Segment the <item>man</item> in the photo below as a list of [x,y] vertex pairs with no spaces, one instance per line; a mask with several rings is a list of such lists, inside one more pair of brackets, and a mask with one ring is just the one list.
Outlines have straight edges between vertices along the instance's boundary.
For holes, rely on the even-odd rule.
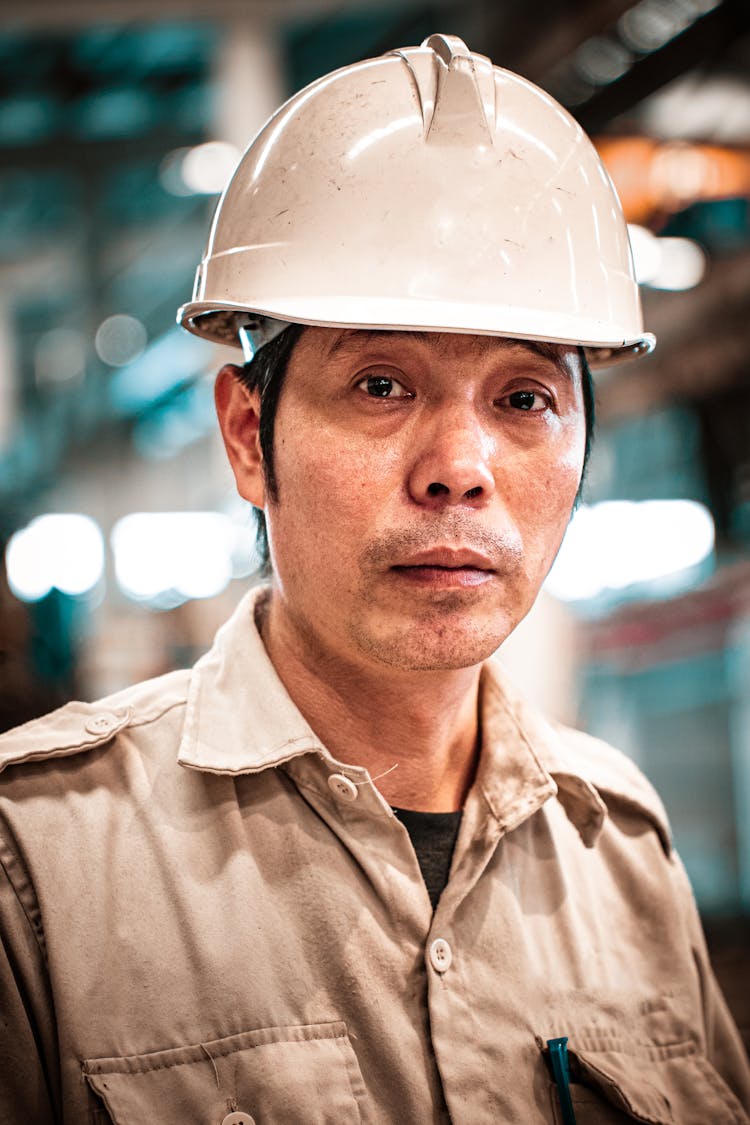
[[221,369],[215,401],[238,491],[265,515],[273,581],[248,595],[195,670],[167,675],[94,705],[74,704],[2,740],[3,1121],[261,1125],[271,1122],[627,1122],[703,1125],[747,1121],[750,1087],[743,1050],[712,976],[694,906],[659,800],[632,764],[604,744],[549,724],[518,698],[490,657],[530,608],[558,549],[578,493],[593,418],[588,363],[647,348],[620,208],[588,140],[549,97],[445,36],[329,75],[288,102],[250,147],[220,205],[184,324],[207,337],[244,343],[248,363]]

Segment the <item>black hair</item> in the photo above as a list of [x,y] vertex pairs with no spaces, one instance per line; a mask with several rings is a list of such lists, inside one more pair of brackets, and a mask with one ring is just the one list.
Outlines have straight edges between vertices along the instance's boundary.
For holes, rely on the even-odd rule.
[[595,434],[596,407],[594,382],[590,366],[584,348],[579,346],[578,351],[582,372],[582,389],[584,405],[585,429],[585,448],[580,482],[574,505],[574,511],[578,507],[581,501],[586,474]]
[[[258,390],[260,399],[259,437],[263,461],[264,483],[269,496],[275,502],[278,498],[278,483],[276,478],[273,452],[275,420],[284,379],[291,354],[304,329],[302,325],[292,324],[258,350],[251,360],[243,365],[240,381],[250,390]],[[256,523],[256,552],[260,563],[259,570],[262,575],[268,576],[271,570],[268,540],[265,517],[262,509],[254,508]]]
[[[242,383],[250,390],[258,390],[260,398],[260,415],[259,436],[263,462],[264,481],[268,495],[274,501],[278,501],[278,485],[274,463],[274,429],[279,400],[291,354],[304,329],[303,325],[294,324],[285,329],[256,353],[251,360],[244,364],[240,378]],[[582,370],[582,386],[586,429],[583,467],[574,510],[580,502],[594,435],[595,415],[595,396],[593,378],[583,347],[578,347]],[[257,552],[260,562],[260,573],[266,576],[270,573],[270,560],[266,524],[263,510],[254,509],[257,525]]]

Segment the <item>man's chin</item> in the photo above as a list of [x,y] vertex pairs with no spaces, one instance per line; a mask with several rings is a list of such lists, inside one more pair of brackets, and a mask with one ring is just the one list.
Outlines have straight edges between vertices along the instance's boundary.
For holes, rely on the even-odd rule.
[[357,630],[356,641],[361,650],[379,662],[391,668],[406,671],[447,671],[465,669],[482,663],[496,651],[515,627],[517,621],[506,621],[499,613],[491,622],[483,621],[480,626],[470,621],[459,622],[442,615],[439,620],[421,621],[404,628]]

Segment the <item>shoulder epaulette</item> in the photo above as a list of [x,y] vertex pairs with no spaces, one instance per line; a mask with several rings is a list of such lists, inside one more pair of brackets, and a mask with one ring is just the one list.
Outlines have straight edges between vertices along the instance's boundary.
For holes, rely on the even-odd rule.
[[99,747],[110,741],[125,728],[143,725],[154,721],[186,699],[189,672],[179,671],[140,683],[94,703],[72,702],[42,717],[26,723],[0,736],[0,772],[12,765],[70,756]]

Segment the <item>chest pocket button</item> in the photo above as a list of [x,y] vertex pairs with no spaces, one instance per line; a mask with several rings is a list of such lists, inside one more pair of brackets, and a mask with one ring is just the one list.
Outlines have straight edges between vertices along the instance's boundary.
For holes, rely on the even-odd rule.
[[254,1118],[250,1115],[243,1112],[232,1112],[224,1117],[220,1125],[255,1125]]

